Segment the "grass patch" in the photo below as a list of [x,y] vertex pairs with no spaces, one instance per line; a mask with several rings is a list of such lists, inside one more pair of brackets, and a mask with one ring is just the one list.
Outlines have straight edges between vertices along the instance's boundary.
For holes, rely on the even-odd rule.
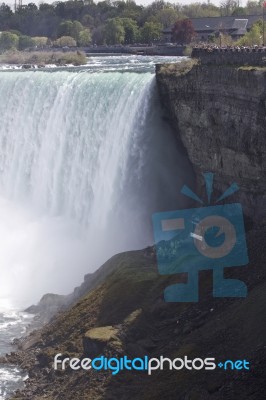
[[249,71],[264,71],[262,72],[266,71],[266,66],[262,67],[260,66],[242,66],[238,68],[238,70]]
[[90,329],[85,335],[85,337],[86,337],[93,340],[103,341],[104,342],[108,342],[117,334],[118,330],[112,326],[106,326],[104,327],[98,327]]
[[163,64],[159,66],[158,74],[169,75],[181,76],[186,74],[190,71],[191,71],[193,67],[199,63],[198,59],[194,59],[185,60],[181,62],[168,64]]
[[35,52],[13,51],[8,51],[1,55],[0,56],[0,64],[10,64],[14,65],[31,64],[42,66],[49,64],[54,64],[59,66],[72,64],[76,66],[86,64],[86,58],[85,53],[79,51],[73,52]]
[[124,320],[124,324],[129,325],[130,325],[135,322],[137,318],[141,315],[142,311],[142,309],[138,309],[134,311]]
[[186,56],[190,57],[192,53],[193,47],[189,46],[186,46],[184,50],[183,55]]

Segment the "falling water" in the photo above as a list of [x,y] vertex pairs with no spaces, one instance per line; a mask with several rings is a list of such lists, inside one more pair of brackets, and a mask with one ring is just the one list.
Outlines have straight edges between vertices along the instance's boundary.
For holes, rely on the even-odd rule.
[[185,161],[179,151],[173,134],[162,118],[155,82],[154,74],[149,71],[144,72],[124,71],[95,72],[86,69],[52,71],[6,71],[0,73],[0,236],[1,246],[0,253],[1,277],[0,284],[1,296],[7,298],[18,298],[26,303],[37,299],[45,292],[68,293],[81,282],[83,274],[95,269],[110,256],[120,251],[143,247],[151,243],[151,213],[161,209],[176,208],[179,185],[184,175],[182,171]]
[[[131,57],[117,57],[91,58],[87,67],[45,71],[0,71],[0,272],[0,355],[11,350],[11,340],[23,334],[29,321],[29,315],[21,312],[21,307],[37,301],[45,292],[68,293],[82,281],[84,274],[93,271],[112,255],[120,251],[141,248],[152,243],[151,214],[155,211],[176,209],[181,203],[179,192],[181,186],[188,177],[190,167],[168,124],[163,120],[154,77],[154,60],[149,57]],[[0,365],[0,399],[4,399],[17,388],[23,386],[24,373],[13,365]]]

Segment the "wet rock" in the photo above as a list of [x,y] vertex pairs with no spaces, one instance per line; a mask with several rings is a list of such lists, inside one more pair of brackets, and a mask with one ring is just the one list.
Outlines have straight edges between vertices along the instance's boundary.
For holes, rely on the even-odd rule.
[[[205,185],[202,173],[208,171],[215,172],[215,187],[217,191],[214,196],[221,195],[235,180],[241,189],[235,196],[235,200],[241,203],[245,213],[252,221],[263,224],[266,218],[266,137],[265,133],[266,121],[266,75],[265,71],[242,70],[236,67],[223,65],[209,67],[205,65],[190,65],[184,73],[180,73],[180,63],[174,69],[163,65],[157,65],[157,81],[162,104],[176,132],[178,140],[184,145],[195,172],[197,184],[196,190],[198,195],[206,196]],[[234,201],[233,195],[230,202]]]
[[36,357],[40,367],[42,368],[46,367],[51,366],[51,364],[53,360],[50,355],[44,352],[42,352],[38,354],[37,353]]
[[25,351],[33,347],[41,346],[43,343],[42,339],[40,334],[33,334],[35,335],[31,335],[25,338],[24,340],[20,341],[19,348],[20,349],[24,351]]

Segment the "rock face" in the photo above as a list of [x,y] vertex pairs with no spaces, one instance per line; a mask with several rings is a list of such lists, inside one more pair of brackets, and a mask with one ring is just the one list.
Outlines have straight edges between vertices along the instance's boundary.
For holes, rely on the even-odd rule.
[[70,295],[66,296],[49,293],[43,296],[37,305],[33,305],[24,310],[26,312],[38,315],[42,320],[44,322],[48,321],[54,314],[68,305],[72,299]]
[[[229,268],[225,273],[227,278],[235,278],[243,280],[247,284],[249,295],[245,298],[213,298],[211,276],[205,273],[200,277],[201,295],[199,303],[166,303],[163,299],[163,291],[165,287],[178,281],[178,275],[168,275],[160,276],[157,271],[156,260],[151,250],[133,251],[113,257],[105,267],[105,273],[108,269],[113,272],[106,275],[105,279],[70,308],[55,315],[52,321],[22,341],[17,352],[7,356],[1,362],[14,363],[28,371],[29,378],[25,381],[25,388],[13,395],[12,399],[37,400],[51,399],[56,400],[109,400],[113,399],[126,400],[195,400],[259,400],[265,398],[266,383],[265,376],[266,350],[266,271],[265,266],[266,250],[265,243],[266,227],[260,227],[247,232],[247,240],[250,262],[246,267]],[[146,371],[123,370],[115,375],[109,370],[90,370],[54,369],[54,358],[57,353],[62,353],[62,358],[120,358],[126,356],[130,359],[147,356],[159,358],[163,356],[171,359],[188,357],[192,359],[196,358],[215,357],[217,363],[227,359],[238,360],[247,359],[251,366],[250,371],[226,371],[218,369],[210,371],[204,369],[191,371],[168,370],[166,361],[163,371],[157,370],[148,375]],[[98,367],[102,361],[97,360]]]
[[202,172],[215,172],[215,185],[219,193],[223,192],[234,180],[241,188],[234,200],[242,202],[244,213],[254,221],[262,223],[266,223],[266,68],[239,67],[230,65],[201,65],[198,60],[193,59],[174,65],[158,65],[156,72],[157,82],[162,104],[179,138],[187,150],[189,158],[193,165],[197,180],[198,190],[203,194],[203,185]]

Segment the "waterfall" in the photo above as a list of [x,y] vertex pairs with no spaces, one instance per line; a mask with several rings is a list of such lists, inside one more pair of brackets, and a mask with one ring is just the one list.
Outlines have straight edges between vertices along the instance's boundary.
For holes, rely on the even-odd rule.
[[168,125],[163,121],[157,94],[154,75],[149,72],[142,73],[128,72],[108,72],[68,71],[8,71],[0,73],[0,238],[1,295],[22,298],[26,301],[35,300],[45,292],[67,293],[82,281],[83,274],[94,270],[109,257],[120,251],[144,247],[152,243],[151,214],[155,211],[174,209],[178,206],[178,190],[184,176],[186,162]]

